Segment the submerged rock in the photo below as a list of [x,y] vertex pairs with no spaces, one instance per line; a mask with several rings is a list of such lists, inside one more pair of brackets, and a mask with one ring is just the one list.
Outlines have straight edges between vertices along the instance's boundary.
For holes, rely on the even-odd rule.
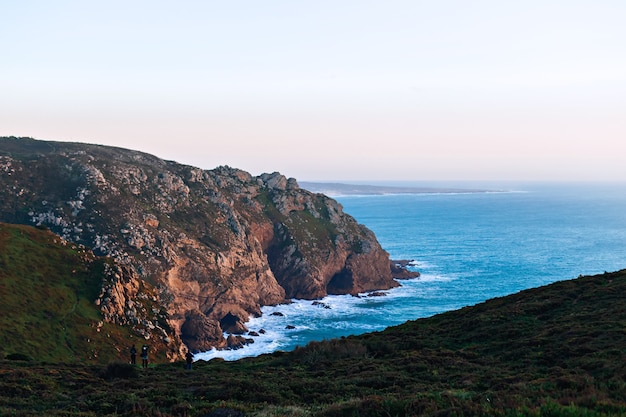
[[409,270],[408,267],[410,266],[414,266],[414,260],[392,260],[390,263],[391,273],[394,279],[411,279],[419,277],[420,273],[416,271]]

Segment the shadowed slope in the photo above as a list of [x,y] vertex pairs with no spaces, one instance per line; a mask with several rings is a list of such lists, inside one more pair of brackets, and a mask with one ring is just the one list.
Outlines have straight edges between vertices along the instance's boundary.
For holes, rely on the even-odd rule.
[[[106,323],[95,301],[100,293],[104,278],[111,269],[112,261],[94,256],[92,252],[79,245],[69,243],[48,231],[26,226],[0,223],[0,351],[5,355],[15,355],[43,361],[87,361],[100,363],[126,356],[126,352],[131,342],[141,343],[146,341],[127,327]],[[161,360],[166,359],[163,349]]]

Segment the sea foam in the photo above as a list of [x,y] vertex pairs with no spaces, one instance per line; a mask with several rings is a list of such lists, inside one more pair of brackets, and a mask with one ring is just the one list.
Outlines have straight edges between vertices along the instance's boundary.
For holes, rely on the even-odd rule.
[[[358,296],[344,295],[331,295],[319,300],[293,300],[290,304],[262,307],[262,316],[250,318],[247,324],[248,329],[260,335],[248,337],[255,341],[237,350],[213,350],[196,354],[194,359],[207,360],[218,358],[231,360],[273,352],[278,350],[289,351],[315,340],[324,340],[382,330],[387,327],[399,324],[406,321],[406,304],[405,300],[428,299],[428,293],[437,289],[427,289],[437,283],[450,281],[452,278],[426,274],[419,278],[403,281],[399,287],[381,292],[385,295],[372,296],[365,293]],[[419,308],[414,309],[413,314],[417,317],[432,313],[432,309],[428,307],[420,313]]]

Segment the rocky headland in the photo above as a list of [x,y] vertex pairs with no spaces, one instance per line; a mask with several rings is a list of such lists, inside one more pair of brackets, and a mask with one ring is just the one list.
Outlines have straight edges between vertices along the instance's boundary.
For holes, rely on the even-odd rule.
[[[392,262],[372,232],[345,213],[339,203],[326,196],[301,189],[295,179],[276,173],[253,176],[247,172],[225,166],[207,170],[160,159],[145,153],[107,146],[35,140],[28,138],[0,137],[0,221],[48,228],[66,241],[83,245],[98,255],[114,260],[103,275],[101,291],[96,300],[105,321],[131,327],[142,337],[162,344],[170,359],[179,359],[184,345],[194,351],[229,347],[223,332],[244,335],[248,317],[261,314],[260,306],[282,303],[291,298],[317,299],[329,294],[355,294],[399,286],[395,279],[416,276],[397,262]],[[242,340],[234,338],[230,344],[239,344]]]

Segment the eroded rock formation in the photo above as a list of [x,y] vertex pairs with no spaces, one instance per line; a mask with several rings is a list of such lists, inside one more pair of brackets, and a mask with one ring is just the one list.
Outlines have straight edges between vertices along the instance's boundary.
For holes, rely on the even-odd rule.
[[[253,176],[246,172],[224,166],[209,171],[168,161],[137,151],[94,145],[41,141],[24,138],[0,138],[0,191],[4,197],[0,205],[0,221],[46,226],[65,239],[91,247],[96,254],[113,258],[120,271],[110,272],[103,286],[98,302],[106,320],[135,327],[144,337],[184,343],[194,351],[227,346],[224,330],[237,334],[245,333],[248,316],[260,315],[260,306],[280,303],[289,298],[315,299],[330,294],[351,294],[397,286],[391,275],[389,255],[380,247],[373,233],[343,212],[341,205],[328,197],[300,189],[296,181],[275,173]],[[151,311],[136,311],[136,298],[148,297],[153,306]]]

